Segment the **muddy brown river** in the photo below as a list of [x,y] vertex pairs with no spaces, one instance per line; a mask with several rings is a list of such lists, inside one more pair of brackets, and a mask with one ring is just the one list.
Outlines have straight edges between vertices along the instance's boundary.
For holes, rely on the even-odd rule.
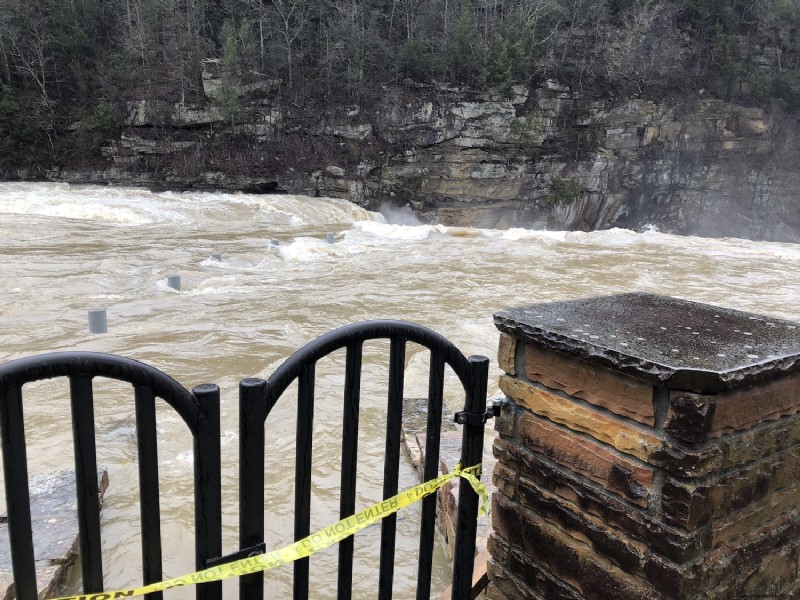
[[[586,233],[520,230],[498,231],[423,225],[370,213],[346,201],[320,198],[201,193],[155,193],[134,189],[3,182],[0,189],[0,361],[51,351],[86,350],[115,353],[153,364],[189,388],[209,381],[222,388],[224,551],[237,549],[237,383],[246,376],[266,377],[300,346],[335,327],[368,319],[402,319],[431,327],[453,341],[466,355],[483,354],[493,359],[488,394],[497,393],[496,349],[498,334],[492,323],[493,311],[526,304],[642,290],[800,321],[800,246],[733,239],[707,239],[620,230]],[[105,584],[110,589],[140,584],[135,432],[132,401],[120,401],[119,387],[107,386],[96,398],[98,461],[110,471],[103,518]],[[192,444],[178,415],[165,408],[158,413],[166,578],[193,571]],[[312,530],[337,520],[343,357],[337,356],[318,365],[312,510]],[[30,473],[53,473],[72,467],[72,448],[65,382],[40,382],[26,387],[26,422]],[[267,422],[267,549],[291,543],[295,422],[291,389]],[[380,499],[383,444],[381,428],[386,396],[385,346],[375,342],[366,346],[362,403],[358,503],[361,507]],[[417,546],[415,510],[399,515],[396,598],[413,598]],[[355,597],[372,599],[377,582],[378,527],[356,535]],[[311,559],[312,598],[335,596],[336,547]],[[426,395],[428,354],[410,345],[407,355],[407,395]],[[267,596],[278,599],[291,597],[291,568],[283,567],[267,573]],[[101,335],[88,334],[87,310],[106,308],[109,332]],[[440,547],[433,591],[443,590],[449,577],[447,561]],[[451,376],[445,401],[454,408],[462,401],[456,379]],[[401,486],[417,482],[408,460],[403,462]],[[193,598],[192,589],[165,592],[167,598]],[[181,275],[181,292],[166,286],[168,275]],[[235,582],[225,582],[225,597],[235,597]],[[326,243],[327,232],[335,233],[335,244]]]

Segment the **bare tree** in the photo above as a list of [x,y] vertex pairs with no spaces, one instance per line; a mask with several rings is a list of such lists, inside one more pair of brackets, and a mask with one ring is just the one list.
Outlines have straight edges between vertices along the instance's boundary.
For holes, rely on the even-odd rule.
[[143,0],[125,0],[125,11],[120,21],[124,26],[124,31],[120,32],[121,46],[131,57],[135,56],[139,67],[146,67],[150,62],[149,58],[155,45],[155,41],[152,30],[148,25],[146,18],[147,7],[143,5]]
[[265,0],[248,0],[250,12],[250,21],[256,26],[258,31],[259,53],[259,66],[261,70],[265,69],[266,63],[266,58],[267,26],[269,15],[269,7]]
[[39,0],[29,2],[15,2],[9,6],[9,17],[6,30],[0,34],[5,39],[4,48],[7,44],[10,65],[22,78],[33,83],[38,90],[43,105],[52,116],[51,86],[56,84],[54,47],[56,43],[52,21],[51,8]]
[[417,32],[424,4],[424,0],[399,0],[398,4],[399,12],[402,16],[404,22],[407,40],[413,39]]
[[633,83],[640,94],[644,85],[663,83],[664,76],[676,66],[679,47],[679,33],[674,24],[676,8],[672,5],[656,0],[636,0],[624,16],[622,26],[614,28],[607,43],[605,52],[607,75],[612,80],[622,79]]
[[783,71],[782,56],[783,49],[791,47],[793,29],[800,20],[800,0],[754,0],[751,9],[754,16],[759,39],[765,44],[774,48],[778,71]]
[[310,0],[272,0],[272,12],[278,33],[281,38],[286,53],[288,81],[289,88],[293,86],[293,68],[294,46],[304,31],[310,12]]
[[4,77],[6,85],[11,82],[11,65],[8,48],[6,47],[10,39],[10,29],[9,18],[10,16],[4,8],[0,13],[0,61],[2,61],[2,74]]

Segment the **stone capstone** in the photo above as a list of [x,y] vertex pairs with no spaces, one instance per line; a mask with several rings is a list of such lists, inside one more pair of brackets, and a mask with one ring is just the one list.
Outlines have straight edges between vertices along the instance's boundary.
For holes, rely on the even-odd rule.
[[745,386],[764,378],[800,370],[800,325],[788,321],[651,294],[634,293],[614,296],[539,305],[498,312],[495,316],[495,324],[501,330],[523,340],[541,344],[589,363],[618,370],[645,381],[678,389],[697,389],[719,391]]

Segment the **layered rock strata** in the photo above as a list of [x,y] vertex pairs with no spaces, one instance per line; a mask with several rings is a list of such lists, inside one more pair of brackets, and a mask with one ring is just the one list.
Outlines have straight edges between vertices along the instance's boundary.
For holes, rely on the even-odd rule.
[[509,398],[496,425],[493,530],[489,543],[490,599],[568,598],[669,599],[731,598],[763,593],[795,598],[800,591],[800,488],[796,476],[800,460],[800,324],[647,294],[630,295],[539,305],[497,313],[495,321],[500,333],[501,388]]
[[[513,87],[506,95],[438,84],[424,85],[407,80],[401,85],[385,87],[368,105],[316,104],[313,98],[298,103],[282,94],[281,81],[259,78],[231,88],[217,60],[203,62],[204,97],[193,102],[135,99],[120,106],[119,134],[105,144],[94,170],[69,164],[52,165],[43,176],[55,181],[111,183],[174,188],[236,189],[251,192],[285,192],[346,198],[374,210],[386,203],[411,206],[424,219],[450,225],[505,228],[526,227],[584,231],[617,227],[709,236],[731,236],[791,242],[800,242],[800,218],[795,191],[800,183],[796,167],[797,141],[789,132],[794,121],[779,110],[743,107],[701,95],[670,100],[594,97],[551,79]],[[24,169],[10,174],[0,169],[0,177],[34,177],[43,175]],[[238,109],[233,113],[222,98],[235,95]]]

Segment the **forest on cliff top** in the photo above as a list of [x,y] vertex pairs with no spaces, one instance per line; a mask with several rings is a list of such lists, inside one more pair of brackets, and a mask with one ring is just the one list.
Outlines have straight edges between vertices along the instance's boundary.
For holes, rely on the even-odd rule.
[[[657,99],[703,94],[742,104],[777,108],[791,112],[800,109],[800,0],[0,0],[0,166],[97,150],[122,122],[117,111],[125,100],[146,99],[188,102],[202,98],[202,60],[216,57],[226,72],[243,80],[255,75],[280,81],[281,92],[296,103],[369,103],[386,86],[400,82],[443,83],[511,95],[513,84],[555,79],[591,97],[632,96]],[[235,115],[240,98],[221,98],[225,109]]]

